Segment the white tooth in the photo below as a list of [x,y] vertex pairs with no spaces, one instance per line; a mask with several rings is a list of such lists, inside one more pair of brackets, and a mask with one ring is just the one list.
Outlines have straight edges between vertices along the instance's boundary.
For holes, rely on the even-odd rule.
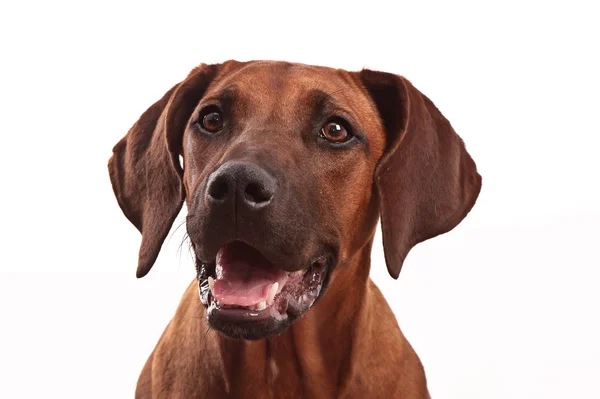
[[268,292],[267,301],[265,301],[269,304],[272,304],[274,300],[275,295],[276,295],[278,290],[279,284],[278,282],[275,282],[270,288]]
[[214,277],[213,279],[210,275],[208,278],[208,282],[209,286],[211,292],[214,292],[214,286],[215,282]]
[[263,310],[267,308],[267,303],[264,301],[262,301],[256,304],[256,310]]

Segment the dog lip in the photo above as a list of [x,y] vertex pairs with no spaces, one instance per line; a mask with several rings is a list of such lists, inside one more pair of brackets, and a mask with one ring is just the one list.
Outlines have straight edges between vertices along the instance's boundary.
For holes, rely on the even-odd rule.
[[[290,277],[283,287],[279,287],[274,298],[267,296],[267,303],[246,306],[223,303],[216,299],[210,286],[209,277],[211,277],[213,289],[218,276],[218,254],[212,261],[203,262],[196,256],[198,274],[198,288],[201,302],[206,311],[205,316],[210,327],[231,338],[238,338],[251,340],[264,338],[273,335],[283,333],[291,324],[295,320],[301,317],[313,307],[323,294],[327,287],[332,272],[336,263],[335,251],[326,249],[319,254],[309,258],[304,267],[288,273]],[[269,265],[273,267],[279,269],[278,265]],[[233,253],[233,257],[240,256]]]
[[208,308],[208,317],[219,317],[222,322],[246,323],[264,320],[273,317],[276,319],[281,320],[287,318],[287,314],[278,314],[278,312],[272,305],[262,310],[258,310],[241,307],[226,307],[218,306],[214,300],[212,300]]
[[207,321],[211,327],[232,338],[239,338],[251,340],[264,338],[268,336],[283,333],[293,321],[297,319],[310,310],[325,291],[333,266],[330,262],[332,258],[328,256],[320,256],[314,258],[304,270],[300,278],[292,282],[275,296],[275,300],[262,310],[251,307],[246,307],[234,305],[222,305],[214,297],[210,289],[208,279],[211,273],[215,275],[214,263],[211,271],[210,265],[204,269],[203,276],[198,275],[200,297],[205,308]]

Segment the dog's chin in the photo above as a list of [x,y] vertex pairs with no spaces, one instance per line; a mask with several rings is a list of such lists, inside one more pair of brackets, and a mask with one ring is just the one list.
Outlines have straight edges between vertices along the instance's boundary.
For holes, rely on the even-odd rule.
[[200,300],[207,309],[206,315],[209,326],[229,337],[238,339],[255,340],[282,333],[297,319],[305,314],[323,294],[330,276],[331,264],[331,257],[322,255],[314,259],[303,269],[291,272],[279,269],[268,261],[258,250],[240,241],[236,241],[221,247],[214,262],[204,263],[198,261],[198,279]]

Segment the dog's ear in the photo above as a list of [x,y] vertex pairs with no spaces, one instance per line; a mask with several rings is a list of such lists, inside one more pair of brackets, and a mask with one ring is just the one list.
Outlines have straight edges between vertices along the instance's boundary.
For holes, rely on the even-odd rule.
[[364,70],[359,73],[360,79],[375,103],[385,130],[387,142],[386,149],[376,169],[374,178],[379,198],[383,243],[387,268],[393,279],[398,277],[403,263],[410,249],[421,242],[449,231],[459,224],[473,206],[479,194],[482,180],[471,157],[466,151],[463,141],[455,132],[449,122],[429,99],[419,91],[405,78],[388,73]]
[[202,64],[191,72],[186,79],[172,88],[158,101],[145,111],[125,136],[116,144],[108,164],[109,173],[113,189],[119,205],[127,218],[142,234],[137,273],[138,278],[146,275],[154,264],[163,242],[183,204],[185,194],[182,181],[183,171],[179,162],[183,132],[188,119],[216,73],[217,66]]

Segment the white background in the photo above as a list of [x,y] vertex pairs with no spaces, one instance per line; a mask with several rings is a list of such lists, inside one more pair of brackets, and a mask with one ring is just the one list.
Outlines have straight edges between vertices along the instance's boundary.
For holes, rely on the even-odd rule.
[[185,243],[178,252],[184,228],[172,233],[151,273],[141,281],[135,279],[139,235],[122,214],[113,196],[105,166],[113,147],[143,111],[199,62],[219,62],[229,59],[279,59],[355,70],[366,67],[403,74],[435,102],[465,141],[483,176],[483,191],[473,211],[457,229],[413,249],[397,282],[387,276],[379,235],[373,253],[372,279],[382,288],[405,333],[423,361],[433,398],[600,398],[600,338],[599,171],[600,15],[591,2],[442,2],[418,1],[390,4],[367,1],[357,5],[301,2],[296,5],[210,2],[54,2],[3,2],[0,8],[0,398],[132,398],[138,374],[195,272]]

